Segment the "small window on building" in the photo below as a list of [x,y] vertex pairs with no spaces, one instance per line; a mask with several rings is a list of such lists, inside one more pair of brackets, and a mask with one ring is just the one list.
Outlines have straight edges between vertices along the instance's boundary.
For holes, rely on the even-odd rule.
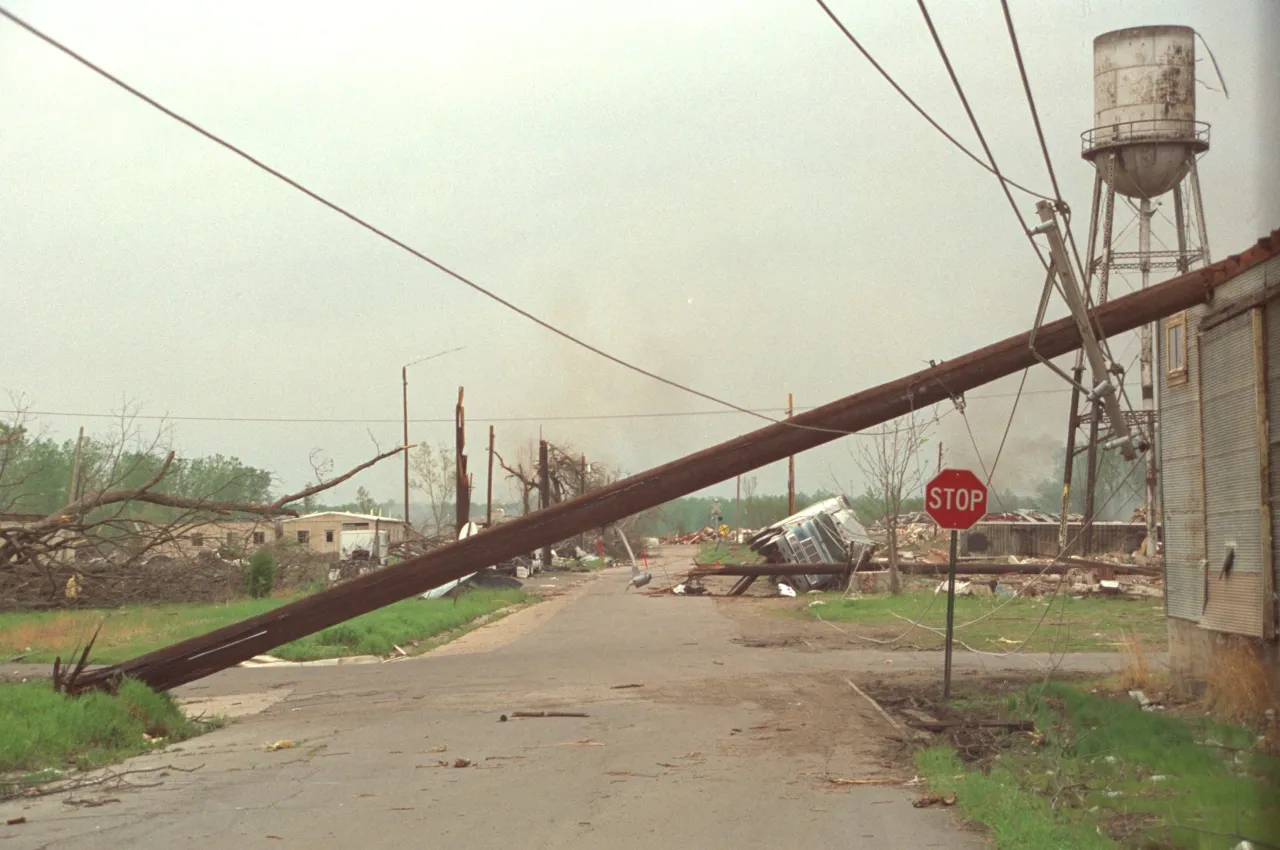
[[330,529],[325,531],[325,543],[334,543],[334,531]]
[[263,545],[265,542],[265,532],[257,531],[252,533],[252,540],[255,545]]
[[190,541],[193,546],[198,548],[204,546],[204,535],[199,533],[190,535]]
[[297,536],[297,543],[306,545],[309,541],[309,531],[305,530],[300,530],[296,532]]
[[1186,315],[1185,311],[1168,319],[1165,326],[1166,338],[1166,361],[1168,377],[1172,381],[1185,380],[1187,376],[1187,350]]

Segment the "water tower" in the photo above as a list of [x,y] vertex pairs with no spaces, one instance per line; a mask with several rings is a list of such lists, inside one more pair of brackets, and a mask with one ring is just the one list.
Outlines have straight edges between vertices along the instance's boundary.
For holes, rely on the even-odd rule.
[[[1082,157],[1094,165],[1095,177],[1087,250],[1086,288],[1095,305],[1106,302],[1116,276],[1127,288],[1148,287],[1153,272],[1169,277],[1210,261],[1196,160],[1209,149],[1209,125],[1195,119],[1195,30],[1181,26],[1143,26],[1107,32],[1094,40],[1094,127],[1082,134]],[[1088,453],[1085,517],[1094,515],[1099,427],[1108,428],[1103,412],[1074,393],[1065,482],[1069,486],[1079,429],[1088,428],[1083,450]],[[1151,324],[1140,330],[1142,413],[1133,415],[1149,446],[1154,446],[1156,425]],[[1147,554],[1156,552],[1156,452],[1151,448],[1146,456],[1146,492]],[[1084,551],[1091,551],[1091,535],[1086,525],[1083,542]],[[1124,205],[1117,221],[1117,194]],[[1133,270],[1140,274],[1137,285],[1128,276]],[[1165,202],[1171,200],[1172,218]],[[1078,355],[1077,375],[1082,374]]]

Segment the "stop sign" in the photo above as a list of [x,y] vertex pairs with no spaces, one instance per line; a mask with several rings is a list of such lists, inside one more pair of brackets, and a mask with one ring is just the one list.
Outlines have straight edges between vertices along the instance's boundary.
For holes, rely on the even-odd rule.
[[953,469],[944,469],[925,486],[925,510],[942,528],[950,530],[967,530],[987,513],[987,487],[971,470]]

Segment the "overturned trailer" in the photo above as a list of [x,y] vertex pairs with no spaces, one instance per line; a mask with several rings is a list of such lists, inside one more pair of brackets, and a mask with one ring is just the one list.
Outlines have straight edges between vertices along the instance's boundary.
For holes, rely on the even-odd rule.
[[[747,540],[749,549],[763,556],[770,564],[848,564],[851,570],[865,560],[869,560],[875,545],[857,518],[846,498],[842,495],[819,502],[760,531]],[[827,574],[808,574],[799,571],[788,578],[795,589],[803,591],[826,588],[842,580],[842,576]]]

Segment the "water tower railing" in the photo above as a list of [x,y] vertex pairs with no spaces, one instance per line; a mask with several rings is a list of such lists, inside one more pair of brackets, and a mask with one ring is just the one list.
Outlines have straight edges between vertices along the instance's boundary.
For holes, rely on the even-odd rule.
[[1157,118],[1121,122],[1092,128],[1082,134],[1082,152],[1086,155],[1101,149],[1146,142],[1173,142],[1188,143],[1199,149],[1208,149],[1210,125],[1204,122],[1179,119]]

